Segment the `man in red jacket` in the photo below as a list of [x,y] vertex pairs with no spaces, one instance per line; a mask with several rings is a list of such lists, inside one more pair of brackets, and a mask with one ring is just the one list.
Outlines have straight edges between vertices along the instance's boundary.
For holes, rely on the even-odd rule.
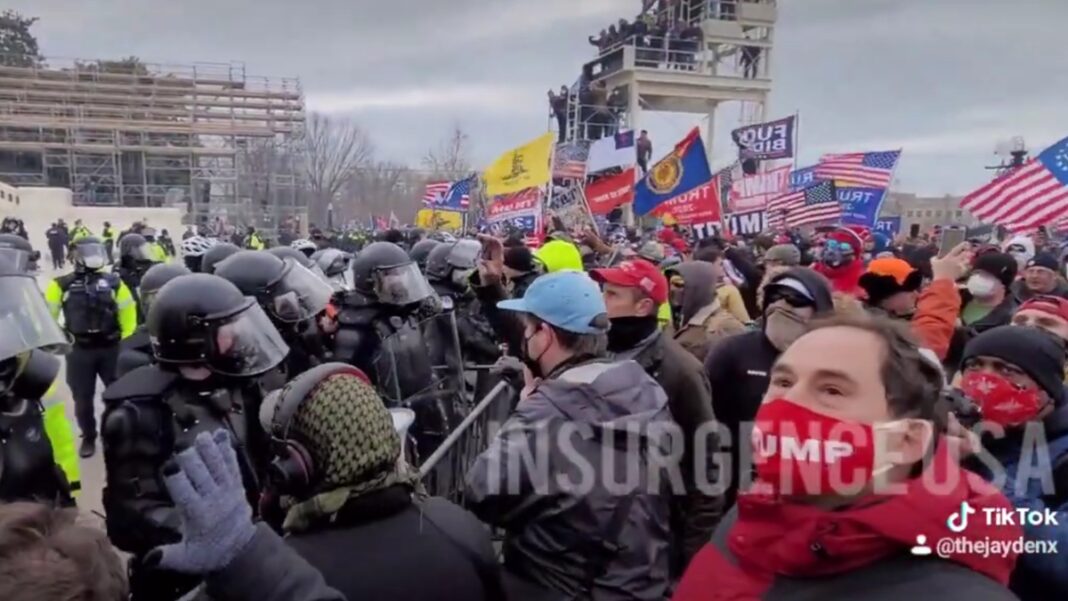
[[842,226],[828,234],[822,252],[813,268],[831,281],[833,291],[860,298],[864,295],[858,281],[865,270],[863,255],[863,242],[858,230],[864,231],[860,228]]
[[[753,443],[757,479],[752,488],[739,495],[736,507],[721,522],[712,541],[694,558],[674,597],[675,601],[828,599],[918,601],[952,598],[989,601],[1015,599],[1005,587],[1017,559],[1010,548],[1003,554],[964,553],[966,541],[1007,544],[1022,536],[1018,526],[989,526],[982,517],[986,508],[1012,510],[1008,500],[996,489],[958,465],[941,433],[948,418],[936,409],[942,386],[940,368],[922,357],[904,326],[886,318],[838,317],[814,326],[780,356],[771,372],[770,385],[755,419]],[[975,512],[962,533],[953,532],[947,520],[965,507]]]

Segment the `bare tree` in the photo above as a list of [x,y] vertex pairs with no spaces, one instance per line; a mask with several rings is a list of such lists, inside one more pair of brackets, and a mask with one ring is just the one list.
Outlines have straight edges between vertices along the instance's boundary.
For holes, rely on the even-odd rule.
[[466,176],[470,171],[470,162],[468,154],[469,137],[457,122],[453,127],[449,135],[438,143],[435,147],[427,151],[422,160],[423,167],[436,179],[452,179]]
[[307,119],[305,131],[305,164],[308,186],[311,196],[309,207],[309,219],[321,223],[325,222],[328,205],[342,189],[353,172],[368,164],[373,156],[373,146],[366,132],[352,121],[334,118],[320,113],[311,113]]
[[425,181],[414,171],[408,167],[394,162],[384,161],[370,164],[351,173],[345,188],[344,195],[347,199],[341,217],[346,220],[356,219],[364,220],[371,215],[386,217],[392,212],[403,221],[410,222],[419,206],[419,198]]

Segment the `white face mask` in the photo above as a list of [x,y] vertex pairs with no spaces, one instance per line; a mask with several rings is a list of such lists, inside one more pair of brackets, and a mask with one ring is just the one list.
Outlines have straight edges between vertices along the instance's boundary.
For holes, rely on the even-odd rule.
[[769,342],[778,350],[782,352],[805,332],[807,322],[788,310],[776,307],[771,309],[765,319],[764,333]]
[[967,288],[969,292],[973,297],[981,299],[990,298],[994,294],[998,282],[988,276],[976,273],[970,276],[967,282]]

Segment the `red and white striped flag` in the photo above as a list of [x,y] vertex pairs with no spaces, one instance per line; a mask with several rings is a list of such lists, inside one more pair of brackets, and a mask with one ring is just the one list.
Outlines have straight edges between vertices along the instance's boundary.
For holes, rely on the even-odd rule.
[[981,221],[1005,226],[1014,232],[1032,230],[1042,225],[1056,223],[1068,217],[1068,138],[1064,138],[1019,168],[989,183],[964,197],[959,205]]
[[450,188],[452,182],[446,181],[441,182],[431,182],[426,185],[423,200],[424,206],[432,206],[436,204],[440,204],[441,200]]

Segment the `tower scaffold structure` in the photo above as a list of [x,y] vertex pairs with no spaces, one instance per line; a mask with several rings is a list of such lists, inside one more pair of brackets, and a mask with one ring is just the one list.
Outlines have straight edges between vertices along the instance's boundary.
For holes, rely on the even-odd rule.
[[640,13],[630,22],[624,19],[589,40],[598,47],[598,56],[584,65],[580,77],[568,93],[566,116],[557,115],[557,125],[563,127],[562,140],[594,140],[614,133],[621,128],[641,129],[641,111],[674,112],[706,115],[708,125],[704,143],[711,158],[716,109],[723,103],[739,102],[742,123],[762,122],[771,87],[771,59],[778,8],[774,0],[644,0]]
[[303,95],[299,79],[247,76],[244,63],[201,63],[183,66],[150,64],[132,58],[114,61],[54,59],[40,61],[0,60],[0,180],[19,186],[47,186],[71,188],[75,204],[135,207],[183,206],[191,223],[204,224],[217,217],[271,231],[284,219],[306,215],[306,204],[301,193],[299,146],[306,120]]

